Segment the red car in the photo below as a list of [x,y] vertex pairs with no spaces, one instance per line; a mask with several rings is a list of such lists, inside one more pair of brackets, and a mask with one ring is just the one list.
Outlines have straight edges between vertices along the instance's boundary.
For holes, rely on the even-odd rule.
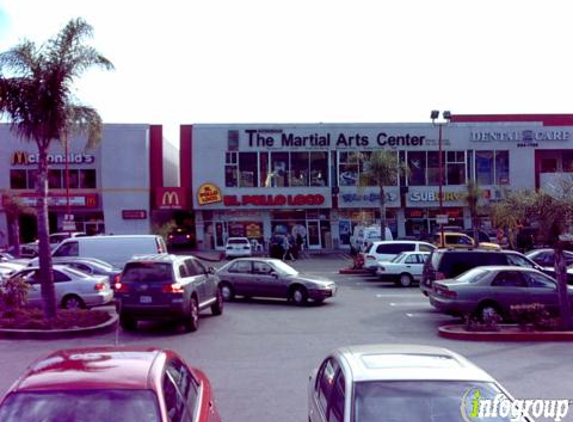
[[216,408],[210,383],[204,373],[188,366],[174,351],[151,348],[98,347],[94,348],[72,349],[57,351],[29,366],[25,373],[14,383],[0,404],[0,422],[77,422],[81,421],[98,422],[126,422],[130,421],[145,422],[220,422],[220,417]]

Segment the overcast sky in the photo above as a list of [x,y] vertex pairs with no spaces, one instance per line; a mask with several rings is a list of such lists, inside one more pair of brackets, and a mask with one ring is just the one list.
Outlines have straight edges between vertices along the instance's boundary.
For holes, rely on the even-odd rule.
[[229,0],[135,1],[117,0],[0,0],[0,52],[8,49],[24,37],[41,43],[55,34],[73,17],[83,17],[95,28],[92,44],[115,64],[115,72],[91,71],[76,84],[80,100],[98,109],[106,123],[138,123],[165,124],[168,136],[178,136],[178,124],[205,123],[426,122],[432,109],[449,110],[455,113],[573,113],[572,16],[573,5],[566,1],[493,0],[469,1],[452,0],[373,1],[299,0],[279,1]]

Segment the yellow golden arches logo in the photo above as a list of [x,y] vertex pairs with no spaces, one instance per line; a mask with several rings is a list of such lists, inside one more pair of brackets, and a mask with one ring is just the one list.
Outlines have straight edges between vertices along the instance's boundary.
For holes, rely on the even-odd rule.
[[216,185],[212,183],[204,183],[198,188],[197,195],[198,204],[203,205],[215,203],[222,202],[222,196],[220,188]]
[[11,161],[12,165],[25,165],[29,164],[28,153],[21,151],[15,151],[12,155],[12,159]]
[[178,192],[174,191],[165,191],[163,194],[161,202],[161,206],[180,206],[180,200]]

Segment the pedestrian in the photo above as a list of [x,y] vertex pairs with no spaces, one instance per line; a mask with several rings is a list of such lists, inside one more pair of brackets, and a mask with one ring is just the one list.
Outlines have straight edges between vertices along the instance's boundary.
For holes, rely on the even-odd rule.
[[304,241],[302,235],[299,233],[297,233],[296,237],[296,241],[298,252],[302,252],[303,251],[303,247]]
[[289,243],[289,238],[286,236],[283,237],[283,248],[285,252],[284,253],[283,260],[286,261],[288,256],[292,261],[296,260],[293,254],[293,245],[290,241]]

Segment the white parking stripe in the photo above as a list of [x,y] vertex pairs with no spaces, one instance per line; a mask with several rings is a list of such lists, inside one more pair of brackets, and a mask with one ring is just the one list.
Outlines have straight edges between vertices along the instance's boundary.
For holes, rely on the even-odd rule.
[[401,302],[395,303],[397,302],[391,302],[389,305],[393,307],[410,306],[419,306],[419,305],[427,303],[427,302],[420,301],[418,302]]

